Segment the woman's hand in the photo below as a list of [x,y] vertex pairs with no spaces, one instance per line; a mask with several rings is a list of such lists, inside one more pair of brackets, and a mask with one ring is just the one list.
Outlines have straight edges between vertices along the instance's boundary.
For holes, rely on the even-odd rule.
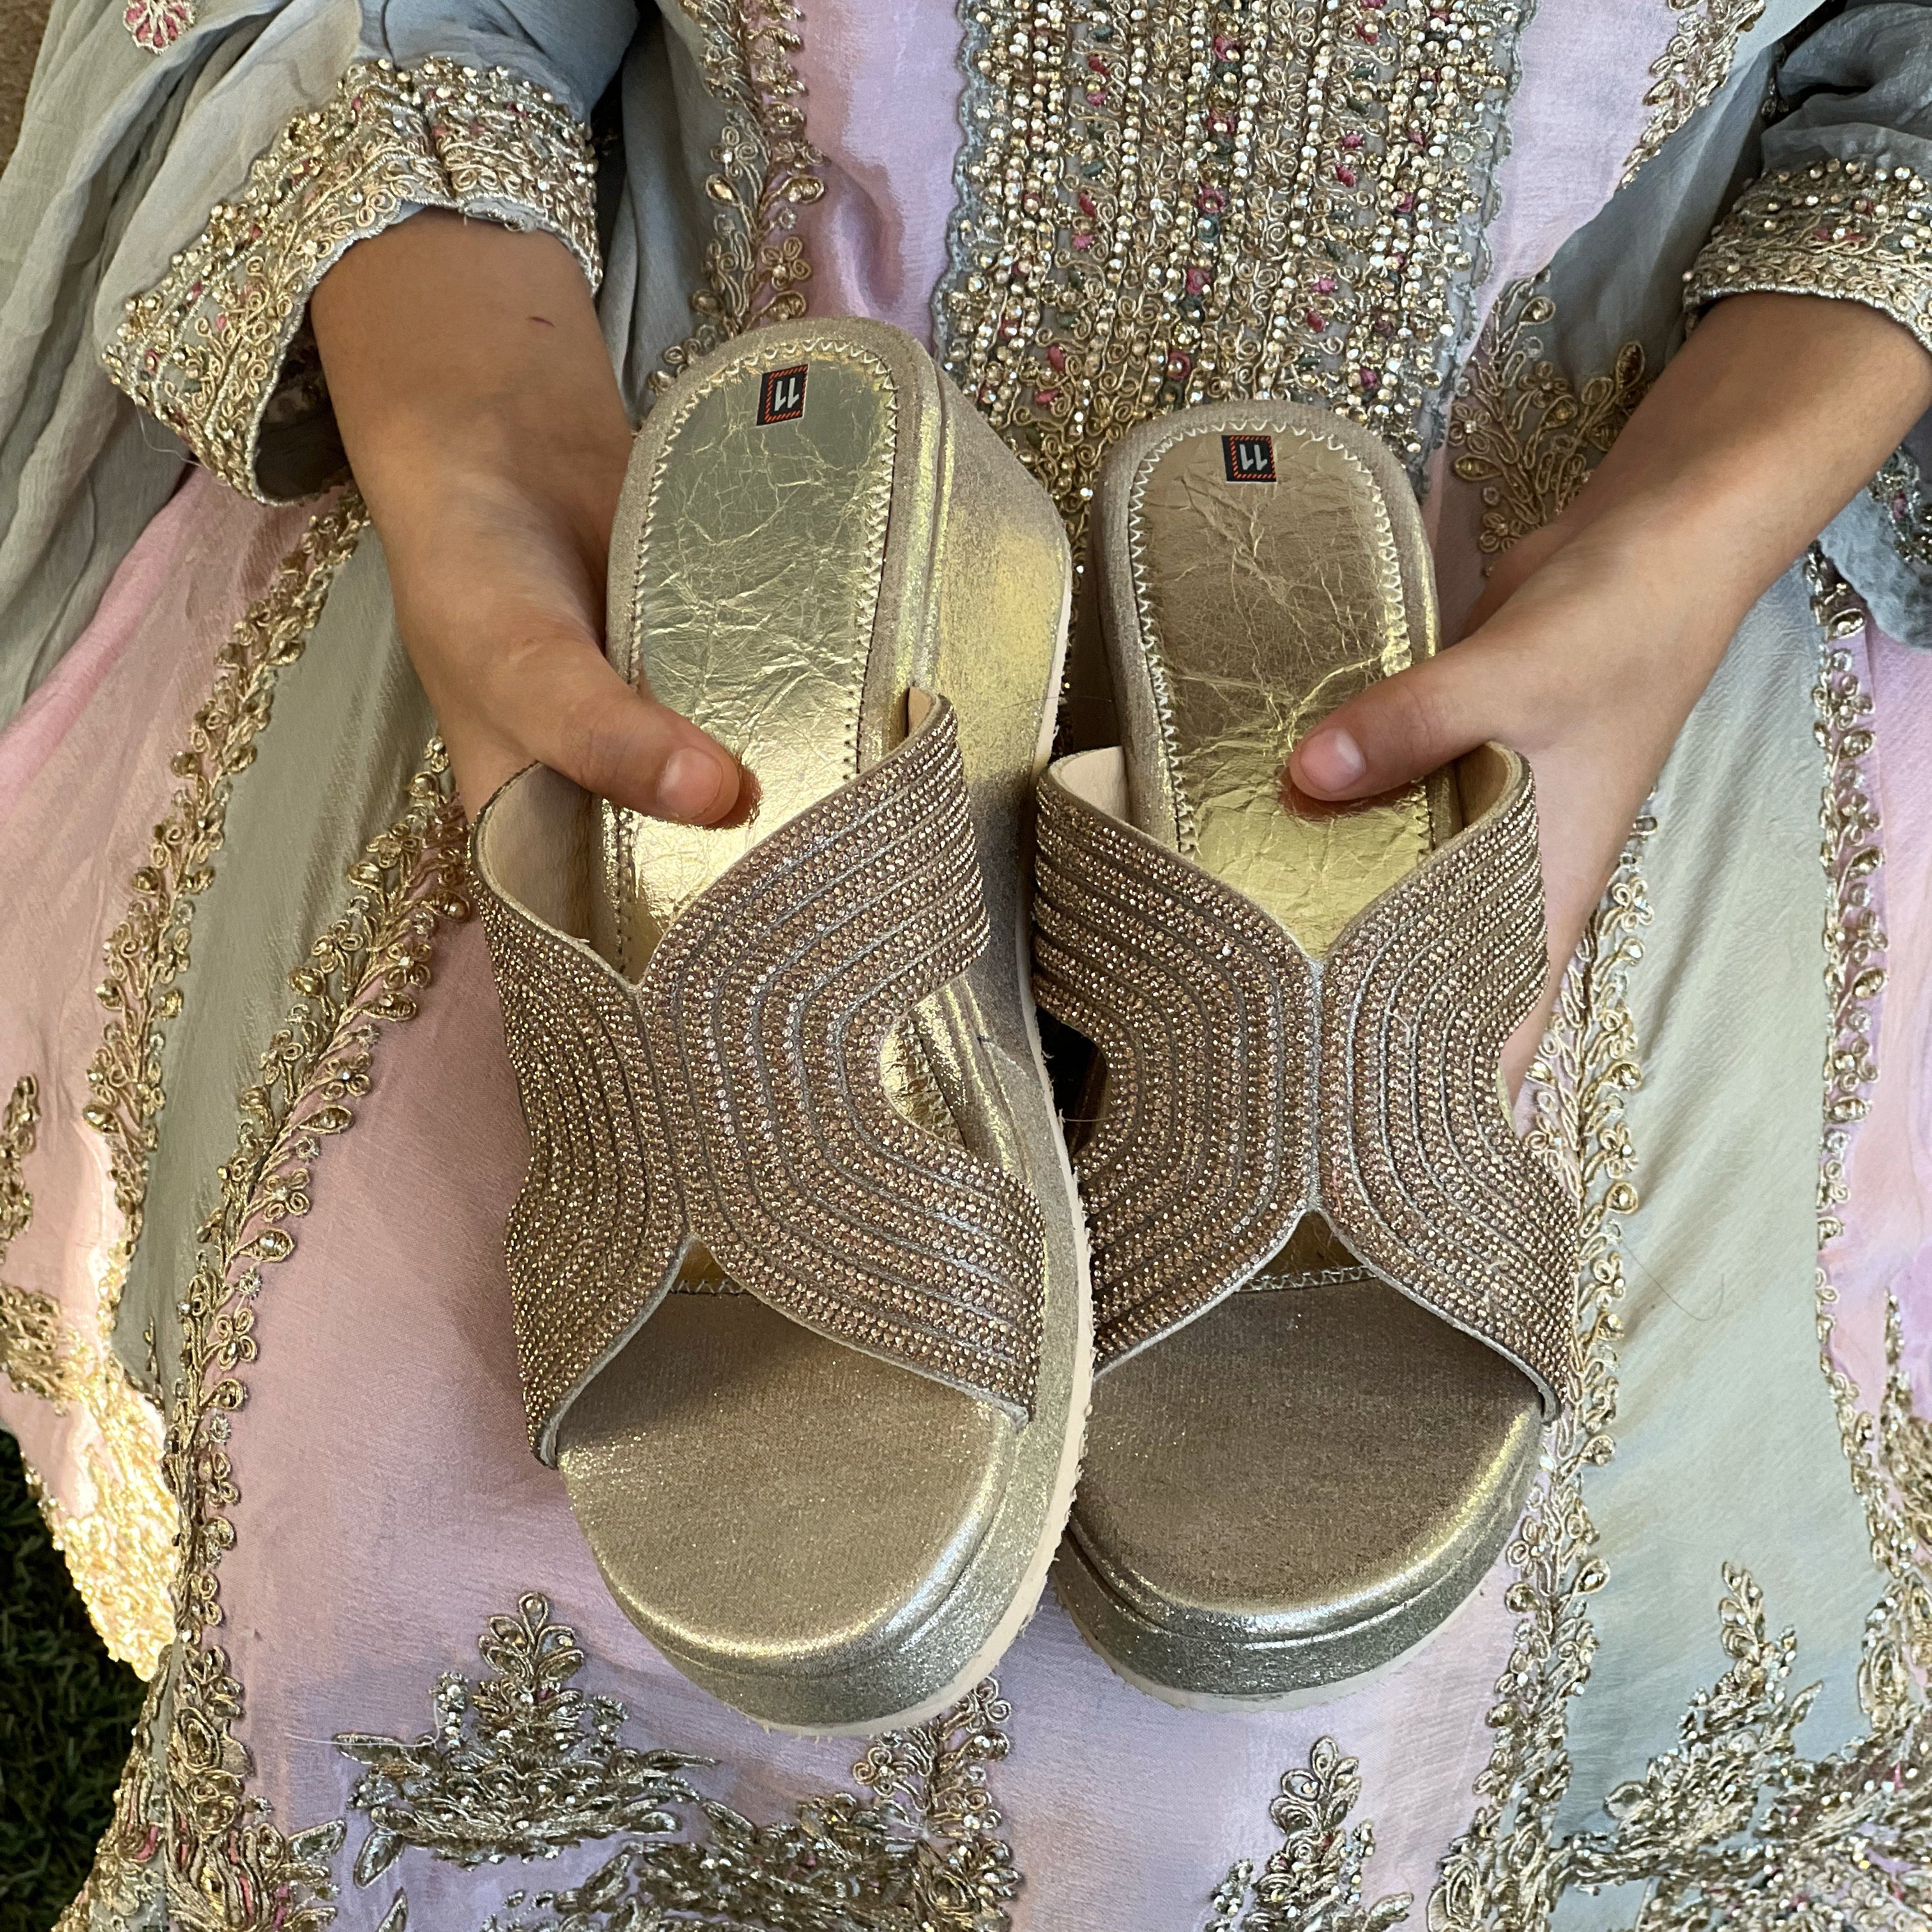
[[1736,296],[1714,307],[1659,377],[1586,488],[1561,516],[1499,561],[1461,642],[1428,662],[1372,686],[1328,717],[1296,747],[1288,770],[1293,784],[1316,799],[1364,798],[1417,778],[1491,739],[1527,755],[1537,781],[1552,972],[1542,1001],[1508,1043],[1504,1070],[1514,1091],[1547,1025],[1562,967],[1574,950],[1671,746],[1748,610],[1879,466],[1932,400],[1932,358],[1907,331],[1878,311],[1852,303],[1795,296]]
[[352,248],[316,288],[310,310],[344,442],[386,549],[400,632],[440,724],[460,795],[472,814],[508,776],[538,760],[619,804],[662,818],[706,825],[730,822],[749,808],[752,786],[734,757],[694,725],[621,680],[603,657],[604,590],[609,537],[632,434],[581,268],[560,242],[432,210]]

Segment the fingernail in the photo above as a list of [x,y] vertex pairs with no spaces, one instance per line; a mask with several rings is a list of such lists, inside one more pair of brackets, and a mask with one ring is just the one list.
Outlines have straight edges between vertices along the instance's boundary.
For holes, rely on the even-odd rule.
[[[707,822],[717,816],[721,808],[736,796],[736,773],[720,752],[693,746],[684,746],[674,752],[660,772],[656,791],[658,811],[666,819],[688,822]],[[730,788],[730,798],[725,796],[728,783]]]
[[1295,761],[1304,784],[1325,792],[1340,791],[1358,782],[1367,770],[1366,760],[1358,743],[1346,730],[1336,727],[1318,730],[1302,742],[1297,752]]

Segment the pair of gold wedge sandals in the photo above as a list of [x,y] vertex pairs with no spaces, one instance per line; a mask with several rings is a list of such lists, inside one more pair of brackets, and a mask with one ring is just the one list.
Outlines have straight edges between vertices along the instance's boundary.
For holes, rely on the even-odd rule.
[[[1507,1540],[1570,1373],[1576,1210],[1562,1181],[1514,1132],[1497,1060],[1546,969],[1533,798],[1522,761],[1494,746],[1398,796],[1318,814],[1284,806],[1280,775],[1294,740],[1346,696],[1435,648],[1432,593],[1417,511],[1400,470],[1365,431],[1278,403],[1198,407],[1150,423],[1114,452],[1096,505],[1095,569],[1124,743],[1048,764],[1067,634],[1072,564],[1052,504],[915,342],[883,325],[842,320],[763,330],[696,364],[661,398],[638,436],[613,540],[608,629],[617,667],[742,754],[762,791],[753,823],[712,831],[649,821],[532,766],[479,814],[472,853],[531,1147],[506,1239],[528,1424],[626,1613],[692,1679],[766,1724],[814,1733],[872,1731],[922,1720],[985,1675],[1033,1610],[1048,1575],[1082,1633],[1124,1678],[1174,1702],[1246,1708],[1316,1695],[1395,1659],[1468,1597]],[[1035,999],[1098,1049],[1070,1157],[1036,1024]]]

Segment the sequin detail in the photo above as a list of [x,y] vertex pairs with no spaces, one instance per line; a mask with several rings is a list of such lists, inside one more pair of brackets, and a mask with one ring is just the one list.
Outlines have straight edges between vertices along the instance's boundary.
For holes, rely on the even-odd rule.
[[1504,1042],[1534,1005],[1547,969],[1534,801],[1527,765],[1520,762],[1497,806],[1376,901],[1350,925],[1321,968],[1320,1203],[1348,1246],[1378,1273],[1456,1324],[1491,1342],[1531,1372],[1551,1405],[1574,1394],[1577,1368],[1569,1296],[1579,1238],[1576,1204],[1549,1166],[1516,1136],[1497,1073]]
[[1362,1896],[1366,1865],[1375,1851],[1374,1828],[1368,1822],[1349,1822],[1362,1789],[1358,1760],[1344,1755],[1332,1738],[1324,1736],[1313,1743],[1306,1766],[1284,1773],[1269,1814],[1282,1837],[1282,1845],[1258,1866],[1247,1859],[1234,1864],[1214,1894],[1207,1932],[1387,1932],[1407,1918],[1412,1901],[1409,1894],[1396,1894],[1366,1904]]
[[690,298],[698,326],[685,340],[668,350],[650,386],[661,393],[681,370],[721,343],[750,328],[796,319],[805,314],[810,266],[796,231],[797,210],[823,198],[824,156],[806,138],[802,86],[794,63],[802,15],[790,0],[680,0],[703,35],[700,65],[707,88],[723,111],[725,122],[711,156],[715,170],[705,179],[705,194],[717,210],[705,257],[705,283]]
[[[476,1681],[446,1672],[434,1690],[434,1731],[415,1741],[360,1734],[338,1736],[336,1747],[363,1767],[348,1805],[367,1822],[352,1874],[358,1886],[414,1875],[424,1857],[466,1868],[507,1859],[548,1858],[579,1844],[616,1838],[614,1854],[572,1886],[509,1892],[484,1932],[639,1932],[659,1923],[784,1927],[815,1932],[1003,1932],[1019,1881],[988,1786],[988,1771],[1006,1756],[1007,1707],[990,1678],[928,1723],[873,1740],[853,1770],[860,1791],[814,1793],[778,1822],[759,1824],[702,1792],[707,1758],[626,1743],[630,1714],[620,1700],[577,1686],[587,1658],[574,1632],[534,1592],[490,1622],[478,1646],[490,1674]],[[406,1923],[406,1893],[399,1892],[384,1923]]]
[[1618,351],[1610,368],[1575,387],[1546,352],[1556,306],[1534,278],[1513,284],[1501,295],[1458,381],[1448,433],[1451,466],[1457,478],[1478,486],[1483,508],[1478,541],[1481,552],[1494,556],[1554,520],[1574,498],[1640,403],[1651,380],[1642,344],[1628,341]]
[[1302,1212],[1317,1208],[1374,1271],[1526,1368],[1552,1407],[1574,1391],[1576,1369],[1569,1297],[1577,1241],[1575,1202],[1541,1154],[1517,1138],[1496,1074],[1502,1042],[1532,1006],[1546,970],[1534,806],[1528,766],[1514,760],[1498,804],[1358,914],[1318,966],[1266,914],[1177,854],[1085,802],[1049,773],[1040,788],[1036,985],[1042,1006],[1102,1045],[1109,1074],[1097,1126],[1075,1156],[1092,1232],[1097,1355],[1106,1364],[1236,1289],[1270,1258]]
[[1887,459],[1868,484],[1868,493],[1886,517],[1892,546],[1903,562],[1920,574],[1932,572],[1932,503],[1920,466],[1908,452],[1901,448]]
[[1697,310],[1725,296],[1756,291],[1808,294],[1862,302],[1890,315],[1932,350],[1932,189],[1912,170],[1834,159],[1765,175],[1744,191],[1686,275],[1688,307]]
[[1437,438],[1448,368],[1470,322],[1467,311],[1524,9],[1502,0],[1254,0],[1131,6],[1118,0],[975,0],[963,8],[968,75],[951,266],[934,304],[944,364],[1052,495],[1078,535],[1102,456],[1125,430],[1164,410],[1217,399],[1288,396],[1345,410],[1381,434],[1416,470]]
[[1040,1349],[1045,1233],[1036,1203],[1019,1180],[916,1126],[890,1100],[880,1062],[888,1037],[911,1006],[964,970],[986,946],[986,917],[952,708],[940,700],[898,749],[764,838],[675,920],[634,986],[587,947],[530,916],[490,862],[492,803],[477,828],[477,872],[532,1153],[506,1234],[532,1442],[550,1456],[562,1410],[657,1303],[688,1240],[700,1241],[728,1276],[802,1325],[1025,1414],[1031,1406]]
[[[321,106],[297,115],[250,169],[247,184],[233,200],[214,205],[206,226],[152,289],[134,297],[101,360],[115,383],[182,437],[198,460],[235,488],[262,502],[274,501],[257,477],[258,443],[318,281],[352,244],[393,224],[410,205],[448,208],[520,228],[554,232],[571,247],[594,284],[602,270],[596,238],[595,165],[586,132],[549,93],[506,69],[476,70],[436,57],[409,71],[383,61],[355,63]],[[310,391],[297,413],[316,409],[320,377],[297,353],[290,381]]]
[[1619,185],[1628,185],[1673,134],[1721,90],[1732,68],[1738,39],[1756,26],[1764,13],[1764,0],[1669,0],[1676,17],[1670,40],[1649,70],[1653,82],[1642,98],[1650,112],[1646,124],[1624,164]]

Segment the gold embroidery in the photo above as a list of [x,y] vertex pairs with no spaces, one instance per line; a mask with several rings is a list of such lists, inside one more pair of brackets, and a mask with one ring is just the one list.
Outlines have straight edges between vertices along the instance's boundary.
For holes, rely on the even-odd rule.
[[98,995],[109,1016],[87,1073],[92,1096],[82,1114],[106,1140],[120,1231],[100,1275],[92,1334],[64,1323],[55,1304],[35,1309],[44,1332],[58,1323],[68,1372],[58,1399],[85,1412],[94,1429],[76,1459],[93,1502],[82,1508],[43,1496],[42,1510],[109,1652],[146,1676],[154,1671],[171,1624],[169,1600],[178,1512],[160,1475],[163,1430],[154,1407],[132,1385],[112,1350],[112,1333],[128,1261],[141,1228],[155,1119],[162,1103],[160,1058],[163,1026],[179,1009],[178,979],[187,968],[192,902],[211,882],[233,779],[253,760],[254,741],[268,722],[277,676],[302,653],[335,572],[352,550],[367,515],[352,495],[312,522],[263,598],[252,606],[217,652],[213,684],[172,767],[183,782],[152,834],[146,862],[134,874],[130,908],[105,945],[106,970]]
[[[60,1309],[51,1296],[0,1282],[0,1370],[16,1390],[62,1408],[74,1393],[72,1352],[63,1333]],[[15,1084],[0,1120],[0,1263],[4,1263],[8,1249],[29,1224],[32,1199],[24,1184],[23,1163],[34,1147],[38,1118],[38,1084],[32,1076],[23,1076]]]
[[1546,353],[1545,331],[1555,316],[1555,304],[1533,278],[1514,284],[1499,298],[1458,383],[1448,437],[1456,476],[1480,486],[1484,508],[1478,543],[1484,554],[1496,555],[1552,521],[1571,502],[1629,419],[1649,385],[1643,346],[1634,340],[1622,347],[1610,370],[1588,379],[1580,392]]
[[32,1484],[50,1532],[107,1652],[145,1677],[153,1674],[170,1631],[169,1591],[175,1568],[178,1511],[160,1476],[162,1426],[155,1408],[133,1387],[104,1339],[88,1339],[64,1321],[50,1301],[55,1320],[61,1323],[59,1348],[66,1362],[61,1403],[86,1415],[92,1430],[82,1432],[72,1461],[88,1502],[70,1505]]
[[[1564,1889],[1643,1883],[1643,1925],[1688,1932],[1719,1924],[1754,1929],[1790,1924],[1907,1932],[1932,1915],[1932,1732],[1925,1680],[1932,1665],[1932,1424],[1914,1412],[1896,1299],[1886,1311],[1886,1387],[1875,1419],[1831,1352],[1837,1298],[1824,1262],[1840,1234],[1849,1130],[1865,1112],[1864,1090],[1873,1078],[1871,1004],[1884,986],[1875,886],[1882,851],[1862,767],[1872,748],[1868,699],[1847,642],[1862,626],[1862,610],[1815,550],[1808,566],[1822,641],[1818,726],[1826,755],[1821,852],[1834,893],[1825,938],[1833,1029],[1825,1069],[1818,1311],[1820,1355],[1886,1589],[1866,1623],[1857,1684],[1870,1732],[1823,1759],[1801,1759],[1794,1737],[1816,1690],[1789,1689],[1797,1651],[1794,1634],[1770,1635],[1759,1589],[1746,1573],[1727,1567],[1720,1622],[1732,1669],[1693,1702],[1680,1724],[1680,1742],[1605,1800],[1615,1829],[1552,1840],[1551,1820],[1569,1780],[1562,1704],[1586,1679],[1594,1640],[1582,1600],[1605,1577],[1575,1480],[1535,1499],[1524,1526],[1526,1548],[1569,1539],[1563,1568],[1524,1569],[1513,1598],[1526,1613],[1492,1718],[1504,1738],[1484,1776],[1477,1822],[1453,1850],[1430,1908],[1431,1932],[1540,1932]],[[1584,1271],[1586,1314],[1602,1340],[1590,1361],[1598,1398],[1568,1453],[1607,1460],[1615,1417],[1616,1310],[1622,1271],[1612,1246]],[[1538,1104],[1559,1143],[1569,1137],[1549,1095],[1589,1085],[1558,1065]],[[1635,1055],[1627,1051],[1605,1072],[1615,1088],[1636,1084]],[[1612,1108],[1609,1145],[1627,1173],[1629,1149]],[[1636,1198],[1619,1178],[1601,1202],[1626,1213]],[[1568,1507],[1552,1517],[1548,1498],[1559,1494]]]
[[286,1258],[295,1246],[287,1223],[309,1210],[312,1166],[325,1140],[351,1126],[382,1028],[411,1018],[443,923],[466,916],[462,815],[450,794],[441,744],[435,742],[410,787],[408,811],[351,868],[348,909],[314,942],[308,962],[290,976],[298,1000],[260,1058],[261,1081],[242,1095],[237,1150],[220,1171],[220,1199],[201,1230],[201,1254],[182,1300],[183,1353],[170,1406],[162,1471],[179,1505],[182,1542],[172,1595],[172,1635],[158,1682],[160,1735],[137,1744],[87,1894],[94,1927],[119,1932],[164,1897],[170,1924],[196,1932],[319,1932],[333,1916],[328,1861],[346,1835],[340,1820],[287,1837],[269,1822],[266,1802],[249,1792],[250,1756],[234,1736],[243,1690],[207,1633],[220,1618],[217,1568],[235,1537],[229,1513],[238,1496],[227,1449],[230,1416],[246,1398],[238,1371],[255,1355],[254,1308],[266,1265]]
[[550,94],[506,69],[475,70],[439,57],[407,72],[382,61],[355,63],[322,106],[296,116],[251,168],[247,185],[233,200],[212,208],[207,225],[154,287],[134,297],[101,360],[116,385],[182,437],[198,460],[234,488],[266,502],[256,466],[258,440],[315,285],[352,244],[393,224],[407,204],[443,208],[557,235],[572,248],[594,284],[601,272],[596,228],[595,166],[586,133]]
[[658,1834],[677,1828],[673,1805],[698,1802],[698,1792],[677,1773],[704,1760],[665,1751],[640,1752],[620,1742],[624,1707],[608,1697],[590,1697],[571,1684],[586,1660],[572,1630],[551,1621],[547,1600],[533,1593],[520,1599],[518,1616],[493,1617],[478,1647],[495,1675],[473,1684],[452,1672],[440,1678],[433,1700],[436,1729],[412,1745],[396,1738],[352,1732],[336,1736],[337,1749],[365,1768],[349,1796],[349,1809],[368,1814],[368,1831],[353,1866],[356,1883],[368,1886],[410,1847],[464,1868],[506,1857],[534,1858],[624,1831]]
[[171,767],[183,782],[152,834],[146,863],[134,874],[130,908],[105,944],[106,973],[96,995],[110,1016],[86,1076],[93,1095],[83,1114],[106,1140],[115,1201],[123,1221],[111,1280],[104,1289],[103,1323],[111,1324],[126,1266],[142,1227],[148,1164],[157,1142],[154,1121],[161,1107],[160,1028],[181,1007],[177,982],[188,967],[193,901],[212,881],[233,780],[254,759],[255,740],[269,722],[278,674],[302,655],[336,573],[352,551],[368,516],[353,492],[310,523],[296,548],[284,558],[267,592],[248,610],[217,652],[213,685]]
[[[57,1413],[82,1412],[70,1458],[76,1488],[90,1499],[84,1507],[52,1496],[31,1468],[27,1481],[108,1653],[146,1676],[152,1673],[166,1637],[176,1512],[158,1478],[160,1426],[152,1407],[134,1390],[110,1352],[104,1330],[92,1339],[74,1328],[51,1294],[0,1283],[0,1366],[16,1390],[52,1404]],[[38,1115],[38,1084],[29,1076],[17,1082],[0,1124],[0,1258],[28,1224],[32,1204],[21,1176],[24,1157],[32,1150]]]
[[1913,171],[1836,159],[1766,175],[1744,190],[1687,274],[1687,307],[1697,310],[1730,295],[1757,291],[1808,294],[1862,302],[1891,316],[1932,350],[1932,189]]
[[1764,12],[1764,0],[1669,0],[1677,20],[1664,50],[1649,69],[1654,82],[1642,98],[1650,116],[1625,163],[1619,185],[1627,185],[1675,132],[1718,93],[1732,71],[1738,40],[1756,26]]
[[[878,1738],[854,1768],[854,1779],[870,1796],[839,1791],[806,1798],[785,1821],[761,1826],[698,1792],[676,1774],[643,1771],[646,1761],[686,1768],[706,1760],[633,1752],[641,1764],[630,1774],[640,1804],[650,1790],[698,1811],[706,1830],[697,1837],[670,1810],[635,1837],[580,1883],[568,1889],[512,1892],[482,1932],[635,1932],[674,1924],[796,1928],[796,1932],[1005,1932],[1021,1882],[987,1788],[987,1768],[1006,1756],[1008,1708],[988,1679],[926,1724]],[[549,1623],[543,1598],[526,1598],[522,1611],[527,1630],[558,1642],[558,1679],[582,1664],[568,1630]],[[598,1720],[613,1738],[626,1718],[622,1705],[606,1698]],[[531,1760],[554,1773],[560,1766],[554,1754],[540,1747]],[[407,1900],[399,1896],[391,1911],[405,1924]]]
[[1540,1476],[1505,1556],[1517,1573],[1507,1600],[1519,1616],[1514,1640],[1488,1720],[1498,1738],[1475,1787],[1479,1805],[1469,1827],[1449,1849],[1428,1909],[1430,1932],[1542,1932],[1564,1882],[1559,1847],[1553,1843],[1556,1813],[1570,1780],[1566,1739],[1568,1704],[1586,1682],[1595,1642],[1587,1600],[1607,1579],[1582,1490],[1586,1469],[1609,1459],[1617,1408],[1616,1361],[1624,1288],[1622,1224],[1637,1205],[1636,1151],[1624,1121],[1627,1096],[1640,1084],[1640,1062],[1627,987],[1652,915],[1641,871],[1642,853],[1656,821],[1643,816],[1563,982],[1556,1018],[1532,1071],[1536,1141],[1573,1164],[1582,1210],[1577,1318],[1582,1359],[1581,1394],[1549,1431]]
[[1874,1735],[1815,1762],[1800,1756],[1794,1736],[1821,1687],[1789,1688],[1798,1649],[1794,1634],[1769,1634],[1760,1592],[1749,1576],[1726,1566],[1720,1615],[1724,1646],[1733,1665],[1685,1714],[1678,1747],[1652,1760],[1642,1778],[1619,1786],[1605,1802],[1616,1829],[1575,1838],[1564,1847],[1570,1882],[1588,1887],[1636,1881],[1648,1886],[1642,1923],[1657,1928],[1761,1928],[1798,1924],[1858,1928],[1858,1932],[1917,1932],[1931,1910],[1932,1735],[1907,1722],[1892,1736]]
[[1444,377],[1462,326],[1522,10],[1508,0],[1442,0],[1399,7],[1381,0],[1162,0],[1149,6],[1106,0],[978,0],[962,10],[967,30],[966,147],[951,266],[935,305],[944,364],[1054,497],[1077,536],[1100,458],[1122,431],[1161,410],[1217,398],[1298,395],[1366,422],[1415,464],[1434,440]]
[[1406,1919],[1412,1901],[1408,1894],[1392,1894],[1365,1906],[1361,1896],[1364,1868],[1374,1850],[1373,1827],[1366,1822],[1351,1828],[1348,1821],[1361,1790],[1357,1760],[1342,1756],[1333,1738],[1323,1736],[1311,1749],[1307,1767],[1286,1772],[1269,1815],[1285,1842],[1260,1868],[1246,1860],[1234,1866],[1214,1896],[1212,1918],[1204,1932],[1382,1932]]
[[650,386],[659,392],[696,358],[745,330],[802,316],[807,303],[800,288],[812,273],[795,229],[797,209],[822,198],[824,156],[806,138],[801,84],[792,57],[799,44],[800,10],[790,0],[680,0],[704,37],[701,67],[706,86],[724,110],[724,122],[705,189],[718,208],[706,256],[706,284],[690,298],[698,325],[687,340],[666,351],[664,368],[652,374]]
[[1851,1128],[1867,1112],[1864,1094],[1877,1072],[1872,1054],[1870,1004],[1884,988],[1886,938],[1879,922],[1873,891],[1882,853],[1877,812],[1863,784],[1863,760],[1871,748],[1871,700],[1863,688],[1848,643],[1865,628],[1864,607],[1815,545],[1805,566],[1814,615],[1820,628],[1821,658],[1813,698],[1817,716],[1814,730],[1826,758],[1820,817],[1822,860],[1832,892],[1825,937],[1826,976],[1832,1012],[1832,1037],[1825,1066],[1824,1132],[1819,1189],[1819,1245],[1824,1249],[1844,1232],[1834,1210],[1847,1198],[1844,1166]]
[[1888,1374],[1878,1423],[1860,1408],[1858,1390],[1833,1354],[1838,1298],[1828,1270],[1834,1245],[1845,1232],[1838,1211],[1850,1196],[1845,1166],[1852,1129],[1869,1110],[1866,1095],[1878,1072],[1873,1053],[1874,1004],[1885,989],[1886,941],[1880,915],[1878,890],[1883,855],[1881,825],[1865,782],[1864,764],[1873,748],[1872,705],[1852,647],[1867,624],[1863,604],[1815,545],[1805,566],[1820,642],[1820,676],[1813,692],[1826,766],[1820,806],[1821,858],[1832,891],[1825,933],[1826,977],[1831,1000],[1831,1031],[1824,1069],[1823,1133],[1818,1192],[1820,1256],[1816,1312],[1821,1365],[1834,1402],[1852,1480],[1866,1516],[1874,1556],[1890,1584],[1868,1627],[1860,1682],[1861,1701],[1879,1732],[1896,1728],[1924,1709],[1921,1682],[1932,1660],[1932,1580],[1927,1561],[1932,1488],[1924,1485],[1926,1425],[1913,1415],[1910,1388],[1899,1371],[1903,1336],[1895,1300],[1888,1308],[1886,1336]]
[[1924,476],[1917,461],[1902,447],[1887,459],[1868,484],[1868,493],[1887,518],[1893,547],[1904,562],[1922,573],[1932,570],[1932,500],[1928,500]]

